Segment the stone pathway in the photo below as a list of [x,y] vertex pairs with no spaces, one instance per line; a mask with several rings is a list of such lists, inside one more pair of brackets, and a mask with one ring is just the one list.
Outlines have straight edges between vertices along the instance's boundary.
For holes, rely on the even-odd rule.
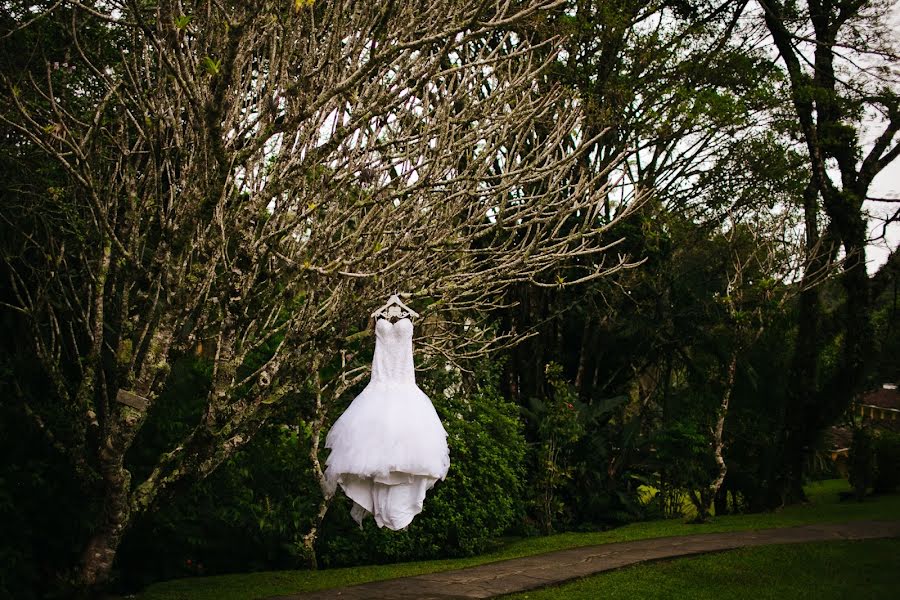
[[576,548],[485,564],[480,566],[403,578],[371,582],[347,587],[273,598],[268,600],[316,600],[323,599],[359,600],[368,599],[399,600],[442,600],[472,598],[488,598],[548,586],[642,562],[721,551],[750,546],[836,540],[856,540],[893,537],[900,537],[900,521],[858,521],[840,524],[824,524],[751,531],[703,534],[642,540]]

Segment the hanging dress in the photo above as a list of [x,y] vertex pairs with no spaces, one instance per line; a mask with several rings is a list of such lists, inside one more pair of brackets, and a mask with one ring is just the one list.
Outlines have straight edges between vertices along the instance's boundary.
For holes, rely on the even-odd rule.
[[376,341],[370,382],[334,424],[327,436],[325,446],[332,451],[326,461],[325,476],[332,493],[338,485],[354,503],[351,514],[360,526],[365,515],[372,514],[378,526],[398,530],[405,528],[422,509],[426,493],[438,479],[444,480],[449,467],[447,435],[429,398],[415,383],[412,349],[413,323],[405,318],[393,323],[386,319],[377,319],[375,327]]

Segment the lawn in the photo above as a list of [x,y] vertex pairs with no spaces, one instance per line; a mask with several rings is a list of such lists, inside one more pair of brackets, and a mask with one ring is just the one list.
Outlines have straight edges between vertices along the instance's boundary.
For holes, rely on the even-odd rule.
[[693,600],[747,599],[752,600],[781,599],[785,598],[819,600],[895,598],[900,588],[900,539],[859,541],[835,541],[748,548],[697,557],[634,566],[550,588],[504,597],[504,600],[592,600],[596,598],[615,599],[689,598]]
[[418,562],[311,571],[287,571],[250,573],[181,579],[154,584],[135,597],[139,600],[247,600],[269,596],[318,590],[378,580],[447,570],[574,547],[667,536],[792,526],[814,523],[832,523],[863,519],[878,520],[895,520],[900,518],[900,495],[879,496],[862,503],[838,501],[838,493],[850,489],[845,480],[830,480],[807,486],[810,503],[770,513],[716,517],[712,522],[702,525],[685,523],[680,520],[639,522],[604,532],[565,533],[551,536],[526,538],[510,542],[490,554],[460,559]]

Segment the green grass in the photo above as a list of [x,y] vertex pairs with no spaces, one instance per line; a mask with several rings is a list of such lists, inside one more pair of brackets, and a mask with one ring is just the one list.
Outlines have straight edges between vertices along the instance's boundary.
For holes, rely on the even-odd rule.
[[785,598],[819,600],[894,598],[900,589],[900,539],[859,541],[835,541],[749,548],[697,557],[634,566],[550,588],[508,596],[504,600],[564,600],[681,598],[718,600],[731,599],[765,600]]
[[642,522],[603,532],[565,533],[551,536],[526,538],[510,542],[493,552],[484,555],[462,559],[418,562],[311,571],[291,571],[263,572],[181,579],[152,585],[137,596],[137,600],[247,600],[269,596],[312,591],[372,581],[454,569],[574,547],[668,536],[793,526],[814,523],[831,523],[864,519],[873,520],[900,520],[900,495],[881,496],[862,502],[838,502],[838,493],[850,490],[846,480],[829,480],[806,487],[810,502],[805,505],[794,506],[772,513],[716,517],[712,522],[701,525],[675,520]]

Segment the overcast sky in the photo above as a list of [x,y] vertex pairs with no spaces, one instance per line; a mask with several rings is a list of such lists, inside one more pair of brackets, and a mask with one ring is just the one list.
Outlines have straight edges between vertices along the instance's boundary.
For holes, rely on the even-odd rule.
[[[900,158],[889,165],[875,178],[870,193],[870,197],[892,199],[899,201],[894,203],[888,203],[866,202],[866,208],[872,216],[886,216],[892,214],[900,207]],[[887,259],[891,251],[896,250],[900,244],[900,223],[893,223],[888,229],[886,238],[871,242],[867,251],[867,266],[870,274],[875,272]],[[891,23],[891,28],[900,42],[900,1],[894,3],[893,13],[890,19]],[[884,223],[873,217],[870,221],[870,237],[875,238],[882,235]],[[884,124],[879,124],[869,131],[867,138],[874,137],[883,128]]]

